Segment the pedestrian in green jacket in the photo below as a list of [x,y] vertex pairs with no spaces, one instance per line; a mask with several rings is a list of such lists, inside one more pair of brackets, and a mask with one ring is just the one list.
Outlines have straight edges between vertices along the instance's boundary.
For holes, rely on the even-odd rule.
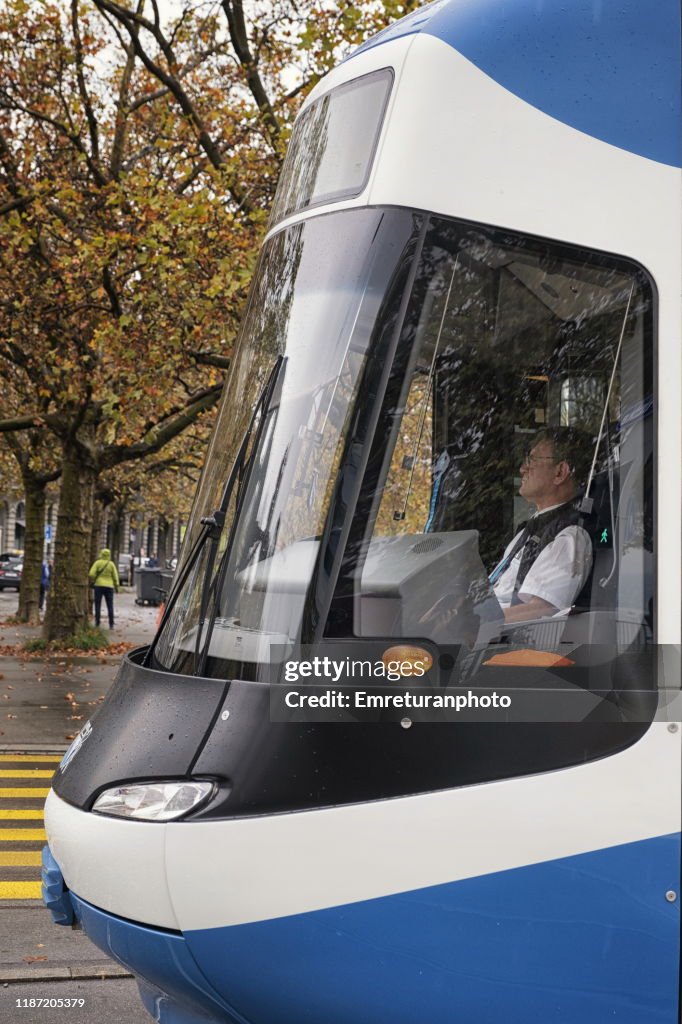
[[116,566],[111,559],[111,550],[104,547],[100,552],[99,558],[94,562],[89,571],[89,577],[94,586],[95,625],[100,626],[102,598],[106,601],[110,629],[114,629],[114,592],[119,588],[119,578]]

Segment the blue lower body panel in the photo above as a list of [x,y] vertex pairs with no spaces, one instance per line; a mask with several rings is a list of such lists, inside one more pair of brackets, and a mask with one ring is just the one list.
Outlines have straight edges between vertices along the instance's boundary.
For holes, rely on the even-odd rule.
[[206,1024],[210,1021],[220,1021],[226,1024],[247,1024],[214,990],[200,971],[187,947],[182,935],[129,922],[97,909],[71,893],[70,895],[76,917],[93,943],[132,972],[136,977],[143,1003],[154,1019],[162,1024]]
[[[251,1024],[524,1024],[679,1024],[680,935],[680,838],[677,834],[350,905],[252,924],[184,933],[188,946],[205,974]],[[675,903],[665,899],[668,890],[679,894]]]
[[[159,1024],[201,1024],[211,1020],[232,1024],[555,1024],[678,1024],[680,967],[680,838],[677,834],[386,897],[252,924],[177,933],[141,926],[99,910],[70,893],[65,894],[91,941],[136,974],[144,1004]],[[59,916],[65,912],[57,879],[50,876],[49,890]]]

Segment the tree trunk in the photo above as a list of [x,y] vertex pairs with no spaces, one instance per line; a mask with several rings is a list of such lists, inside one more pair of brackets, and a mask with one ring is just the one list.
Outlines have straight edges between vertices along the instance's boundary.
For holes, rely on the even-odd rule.
[[103,546],[101,539],[101,532],[103,513],[103,509],[101,504],[96,498],[93,502],[93,510],[89,554],[89,563],[91,564],[99,557],[99,553]]
[[116,502],[109,507],[111,508],[110,519],[112,536],[111,543],[112,560],[117,565],[120,555],[124,514],[122,506],[120,502]]
[[45,619],[44,635],[47,640],[63,640],[88,624],[89,603],[88,580],[95,486],[97,470],[83,458],[82,449],[71,441],[64,444],[57,536],[55,548],[54,568],[50,598]]
[[45,483],[37,482],[29,472],[21,472],[25,496],[25,528],[23,569],[17,616],[20,621],[35,624],[39,623],[39,605],[40,585],[43,556],[45,514]]

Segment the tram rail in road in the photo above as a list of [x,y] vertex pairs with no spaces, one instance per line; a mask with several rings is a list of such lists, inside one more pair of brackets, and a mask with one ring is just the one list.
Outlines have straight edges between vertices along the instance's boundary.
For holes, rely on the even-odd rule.
[[32,900],[41,898],[41,851],[46,840],[44,828],[44,803],[50,788],[50,781],[61,758],[61,754],[1,753],[0,758],[0,900]]

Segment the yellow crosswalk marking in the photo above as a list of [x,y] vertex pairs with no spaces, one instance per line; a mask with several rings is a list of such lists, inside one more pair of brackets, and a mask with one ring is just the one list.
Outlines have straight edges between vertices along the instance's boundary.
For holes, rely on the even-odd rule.
[[[41,860],[41,851],[35,847],[43,844],[46,839],[43,823],[43,800],[50,793],[49,782],[62,755],[34,754],[14,754],[2,753],[0,757],[0,901],[41,899],[41,884],[39,880]],[[12,804],[10,800],[25,802],[23,807]],[[18,873],[30,878],[11,878]],[[14,869],[34,869],[17,873]],[[18,780],[27,780],[27,785],[21,785]],[[20,827],[24,822],[31,827]]]
[[36,769],[0,769],[0,778],[51,778],[54,774],[54,770]]
[[58,763],[62,760],[62,755],[39,755],[19,754],[15,755],[7,754],[0,754],[0,763],[31,762],[37,763],[52,762]]
[[[44,816],[43,808],[36,808],[34,809],[0,809],[0,821],[7,820],[42,820]],[[0,838],[2,838],[2,833],[0,830]]]
[[0,787],[0,799],[7,798],[15,799],[28,798],[44,798],[48,796],[49,792],[49,788],[20,787],[14,788],[6,788]]
[[17,881],[15,882],[0,882],[0,899],[41,899],[41,883],[29,881]]
[[0,851],[0,866],[8,866],[12,867],[23,866],[41,866],[41,851]]
[[0,833],[0,841],[21,841],[46,840],[45,830],[41,828],[21,828],[19,829],[3,829]]

